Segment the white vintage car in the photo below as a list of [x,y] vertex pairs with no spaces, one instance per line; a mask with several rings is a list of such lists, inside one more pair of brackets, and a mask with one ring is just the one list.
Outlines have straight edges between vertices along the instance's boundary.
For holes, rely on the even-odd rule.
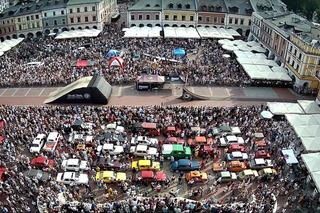
[[58,173],[56,181],[60,183],[69,184],[78,184],[76,185],[84,184],[88,184],[89,180],[88,175],[86,174],[74,172],[65,172],[63,173]]
[[154,138],[150,138],[146,136],[136,136],[138,137],[133,137],[131,140],[131,145],[146,144],[150,146],[157,146],[158,144],[158,139]]
[[61,135],[57,132],[52,132],[48,135],[45,145],[43,147],[43,151],[48,152],[54,153],[52,152],[54,152],[61,137]]
[[120,133],[124,132],[124,127],[122,126],[117,125],[117,123],[115,122],[113,123],[108,124],[105,126],[105,130],[110,131],[115,131],[116,133]]
[[44,134],[38,134],[34,139],[30,147],[29,151],[32,153],[40,153],[41,150],[45,143],[45,141],[46,135]]
[[227,157],[227,161],[235,161],[233,160],[241,161],[248,160],[248,155],[247,153],[243,153],[238,151],[235,151],[231,153],[228,153],[226,159]]
[[136,156],[142,157],[147,156],[154,157],[159,154],[158,153],[157,148],[149,146],[145,144],[139,144],[136,146],[131,146],[130,149],[130,153],[134,154]]
[[218,174],[218,178],[217,180],[219,183],[224,182],[228,182],[237,180],[237,176],[236,173],[227,171],[222,171]]
[[116,155],[124,153],[124,149],[123,146],[119,145],[115,145],[110,143],[106,143],[102,145],[99,145],[97,148],[97,154],[99,155],[102,150],[103,150],[111,155]]
[[64,171],[82,171],[89,170],[90,168],[87,161],[83,161],[79,159],[72,158],[72,159],[63,160],[62,164],[61,166]]
[[238,137],[234,135],[229,135],[227,136],[226,136],[219,138],[219,145],[222,146],[227,146],[231,144],[244,144],[245,142],[243,138],[242,137]]

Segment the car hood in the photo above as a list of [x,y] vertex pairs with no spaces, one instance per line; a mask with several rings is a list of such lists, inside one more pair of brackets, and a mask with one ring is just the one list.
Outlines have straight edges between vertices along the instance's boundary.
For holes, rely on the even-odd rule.
[[86,174],[81,174],[80,173],[78,182],[82,184],[87,184],[89,182],[88,175]]

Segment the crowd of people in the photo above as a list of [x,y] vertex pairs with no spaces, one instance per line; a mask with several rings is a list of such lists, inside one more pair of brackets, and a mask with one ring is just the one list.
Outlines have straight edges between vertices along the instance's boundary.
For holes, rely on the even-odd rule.
[[[78,106],[35,107],[27,106],[0,106],[0,115],[5,124],[1,132],[5,139],[0,146],[0,167],[7,168],[0,186],[0,212],[35,212],[37,208],[46,209],[50,212],[210,212],[262,212],[273,212],[274,206],[282,206],[281,212],[293,212],[297,207],[301,207],[307,212],[312,212],[319,204],[318,198],[299,190],[307,185],[306,181],[307,173],[301,166],[292,166],[286,165],[280,149],[290,147],[299,155],[301,150],[299,141],[286,120],[262,119],[260,113],[266,106],[234,107],[229,108],[207,107],[177,107],[173,106],[163,107],[159,106],[149,107],[112,107]],[[92,135],[96,136],[103,132],[102,126],[111,123],[116,122],[125,128],[124,137],[130,138],[133,133],[132,129],[135,124],[141,122],[151,122],[158,123],[160,129],[172,125],[181,128],[181,136],[187,138],[195,135],[190,127],[197,126],[206,129],[205,136],[210,135],[214,128],[222,124],[240,127],[242,134],[251,150],[249,154],[254,153],[253,143],[254,133],[260,132],[264,134],[278,174],[268,179],[261,178],[256,180],[238,181],[225,184],[218,183],[214,175],[209,175],[209,181],[203,189],[197,191],[198,187],[188,188],[191,200],[179,197],[180,195],[162,188],[159,193],[151,194],[138,185],[129,182],[120,184],[114,188],[95,181],[95,168],[89,169],[90,184],[84,186],[59,184],[55,179],[57,173],[60,169],[61,161],[70,157],[77,157],[87,160],[92,165],[97,156],[75,151],[73,144],[67,142],[69,137],[66,127],[73,123],[76,118],[93,124]],[[31,168],[30,163],[32,156],[28,151],[31,142],[38,133],[47,133],[57,131],[64,137],[55,153],[51,157],[57,161],[57,166],[50,170],[51,178],[48,182],[30,178],[23,173]],[[167,174],[169,180],[168,189],[178,183],[180,188],[184,186],[174,174]],[[130,154],[129,155],[115,156],[112,160],[130,164]],[[102,157],[109,158],[108,153]]]
[[[2,74],[0,81],[0,87],[29,86],[46,86],[65,85],[74,81],[84,76],[99,74],[103,75],[110,84],[127,84],[134,83],[139,75],[143,72],[168,76],[179,76],[186,80],[186,84],[197,85],[227,85],[231,86],[254,85],[262,83],[251,80],[236,60],[232,57],[222,57],[226,53],[221,47],[216,40],[208,39],[204,40],[182,39],[142,38],[141,39],[123,38],[123,32],[116,26],[107,26],[97,38],[81,38],[68,40],[55,40],[54,37],[48,37],[27,39],[1,57],[0,66],[0,71]],[[124,69],[108,66],[108,60],[105,56],[110,49],[114,49],[122,51],[125,64]],[[94,65],[83,68],[79,68],[73,65],[78,59],[85,59],[94,61]],[[187,52],[187,56],[178,58],[172,55],[172,50],[178,48],[184,48]],[[271,85],[281,86],[284,82],[263,81],[264,85]],[[167,59],[178,59],[178,63],[166,60],[155,59],[155,57],[161,57]],[[29,62],[39,62],[42,64],[36,65],[30,65]],[[153,67],[154,59],[157,66]],[[150,54],[151,56],[147,56],[144,54]],[[137,61],[135,56],[139,56]]]

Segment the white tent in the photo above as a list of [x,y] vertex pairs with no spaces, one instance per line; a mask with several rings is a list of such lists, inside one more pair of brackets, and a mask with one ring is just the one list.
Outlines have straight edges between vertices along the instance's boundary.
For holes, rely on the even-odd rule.
[[285,158],[287,164],[298,164],[298,161],[292,149],[284,149],[283,148],[282,153]]
[[145,26],[146,27],[137,27],[125,28],[125,33],[124,37],[129,38],[139,38],[156,37],[160,37],[160,33],[162,29],[162,28],[157,26],[153,27],[149,27]]
[[[269,66],[263,65],[258,65],[243,63],[245,64],[241,64],[244,70],[249,76],[251,79],[262,80],[272,80],[289,81],[293,81],[287,73],[277,72],[273,72]],[[241,59],[241,61],[247,61],[251,59],[247,59],[243,58],[245,59]],[[239,59],[238,57],[237,61]]]
[[164,32],[164,37],[167,38],[191,38],[200,39],[200,35],[199,35],[197,30],[195,28],[191,27],[165,27],[163,28]]
[[320,108],[316,102],[315,101],[307,100],[297,100],[298,104],[299,104],[306,114],[320,114]]
[[97,37],[101,32],[101,30],[93,29],[85,29],[81,30],[75,30],[65,31],[56,36],[55,39],[69,39],[74,38],[91,37]]
[[4,55],[4,53],[10,50],[14,47],[16,46],[24,40],[23,38],[19,38],[17,39],[5,40],[5,41],[0,43],[0,56]]
[[236,32],[231,31],[228,29],[219,28],[207,27],[198,27],[197,30],[201,38],[213,38],[230,39],[234,39],[233,35],[234,36],[240,36],[238,32],[234,31]]
[[313,153],[303,154],[301,155],[302,159],[305,164],[307,168],[310,173],[320,171],[320,154],[319,152],[317,153]]
[[301,141],[303,145],[305,150],[308,152],[320,152],[320,137],[301,137]]
[[320,171],[315,171],[317,172],[312,172],[311,175],[312,178],[314,183],[315,183],[316,187],[319,193],[320,191]]
[[267,102],[267,105],[270,111],[275,115],[295,114],[303,114],[303,110],[302,109],[299,105],[300,104],[294,103],[276,102]]
[[320,125],[319,121],[315,118],[317,117],[313,115],[303,114],[285,114],[286,118],[290,124],[290,125],[294,127],[301,126],[307,126]]

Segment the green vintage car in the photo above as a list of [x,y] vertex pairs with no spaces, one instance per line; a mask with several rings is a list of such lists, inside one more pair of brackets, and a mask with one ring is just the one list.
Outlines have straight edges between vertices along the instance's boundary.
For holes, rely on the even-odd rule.
[[163,156],[168,158],[172,156],[179,159],[182,158],[190,158],[192,154],[190,147],[186,146],[184,146],[181,144],[163,144],[162,147],[162,152],[161,152]]

